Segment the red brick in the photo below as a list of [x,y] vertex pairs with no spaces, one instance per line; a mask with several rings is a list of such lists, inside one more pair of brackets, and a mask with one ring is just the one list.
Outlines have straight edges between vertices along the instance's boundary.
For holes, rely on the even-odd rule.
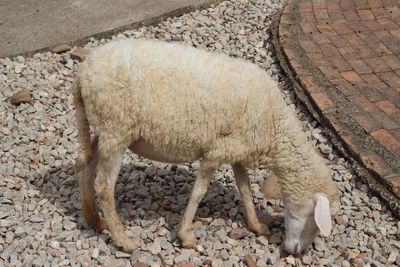
[[337,48],[331,44],[324,44],[326,45],[321,45],[320,48],[324,56],[328,58],[329,59],[337,57],[341,57],[340,53],[339,52]]
[[352,32],[358,32],[367,31],[368,29],[362,24],[360,20],[355,20],[348,22],[348,26],[354,31]]
[[300,82],[302,86],[307,88],[315,86],[315,81],[313,76],[311,75],[306,75],[308,76],[303,76],[300,78]]
[[379,109],[376,108],[371,114],[372,117],[379,121],[382,125],[384,129],[388,130],[392,130],[396,129],[400,127],[399,123],[398,123],[389,116],[383,112]]
[[317,21],[322,20],[328,20],[330,19],[328,13],[327,9],[316,9],[318,10],[314,10],[314,15]]
[[372,57],[374,58],[364,58],[365,62],[367,63],[370,68],[372,68],[375,73],[386,72],[386,71],[390,71],[390,68],[385,64],[381,58],[377,57]]
[[380,43],[372,43],[367,45],[376,53],[376,54],[380,56],[383,55],[389,55],[393,54],[391,50],[386,47],[382,42],[378,42]]
[[355,6],[353,2],[352,1],[344,0],[340,0],[340,5],[342,10],[351,10],[355,9]]
[[348,60],[349,63],[355,71],[359,74],[363,74],[372,73],[372,69],[366,64],[364,60],[360,59],[351,59],[353,60]]
[[300,14],[300,18],[301,22],[315,22],[316,20],[313,12],[301,12]]
[[340,79],[342,78],[340,74],[336,69],[331,66],[318,66],[322,73],[324,73],[327,78],[331,80],[332,79]]
[[365,9],[369,8],[369,6],[367,0],[353,0],[354,3],[356,7],[356,9]]
[[392,29],[388,31],[396,38],[396,39],[400,41],[400,29]]
[[364,20],[359,22],[367,29],[371,31],[377,31],[384,30],[384,27],[380,24],[378,23],[374,20]]
[[396,129],[389,132],[393,135],[393,136],[399,140],[400,140],[400,128],[398,129]]
[[314,42],[307,40],[306,40],[302,39],[304,40],[299,40],[300,46],[308,53],[320,52],[319,51],[320,49],[318,45],[317,46]]
[[353,95],[358,93],[352,85],[345,80],[343,79],[333,79],[335,80],[331,80],[332,84],[340,91],[346,96],[348,96]]
[[353,10],[346,10],[348,11],[343,11],[343,15],[344,15],[347,21],[355,21],[360,20],[360,18],[358,14],[358,13]]
[[383,26],[385,30],[386,29],[398,29],[399,27],[398,25],[391,20],[387,18],[379,18],[381,19],[377,19],[377,22]]
[[340,53],[344,58],[349,59],[357,59],[361,58],[360,53],[356,48],[353,48],[349,46],[345,47],[339,47],[338,49]]
[[341,72],[342,77],[346,80],[350,82],[352,84],[362,84],[363,82],[362,78],[355,72],[353,71],[347,71],[345,72]]
[[362,21],[363,20],[374,20],[375,18],[375,17],[371,10],[369,9],[361,9],[357,10],[358,14]]
[[330,64],[328,60],[320,53],[307,53],[308,58],[314,62],[317,66],[325,66]]
[[365,43],[369,44],[370,43],[378,43],[381,41],[369,31],[363,31],[358,33],[357,32],[357,36],[362,39]]
[[316,11],[321,9],[325,9],[327,8],[326,3],[325,1],[313,1],[313,10]]
[[388,178],[385,180],[389,185],[391,189],[391,191],[399,197],[400,197],[400,176],[395,176],[397,177],[392,177]]
[[400,43],[396,37],[389,33],[389,31],[383,30],[379,31],[375,31],[374,34],[389,48],[392,52],[396,54],[400,54]]
[[380,93],[379,90],[376,89],[371,86],[365,84],[361,84],[359,85],[355,85],[353,86],[357,92],[362,93],[369,101],[374,102],[372,101],[377,101],[385,99]]
[[319,32],[314,23],[306,22],[301,22],[300,25],[303,30],[304,33],[308,34],[312,34],[319,33]]
[[327,10],[328,8],[328,13],[331,14],[331,13],[340,12],[341,10],[341,8],[338,2],[327,2],[326,5]]
[[328,44],[332,42],[326,37],[325,36],[325,35],[318,33],[314,33],[316,34],[312,34],[311,37],[314,41],[316,43],[320,45],[323,44]]
[[384,87],[386,87],[386,84],[382,82],[380,78],[374,74],[363,74],[365,75],[360,75],[365,82],[369,85],[379,90]]
[[328,38],[335,47],[340,48],[351,48],[349,43],[344,39],[340,36],[328,36]]
[[343,14],[339,12],[331,12],[333,13],[329,13],[330,18],[332,22],[345,22],[346,20]]
[[368,113],[360,112],[356,112],[358,113],[351,113],[350,115],[360,126],[360,127],[364,129],[366,133],[370,133],[377,130],[382,129],[382,127],[380,123],[376,120],[370,117]]
[[313,6],[311,2],[302,2],[298,4],[300,13],[307,12],[313,12]]
[[352,34],[342,35],[342,36],[345,40],[349,42],[352,47],[357,47],[366,45],[366,43],[357,36],[358,35],[354,33]]
[[381,58],[391,69],[395,70],[400,69],[400,59],[395,55],[383,55]]
[[361,110],[359,111],[369,112],[373,112],[376,108],[374,104],[369,101],[366,97],[360,94],[358,95],[354,95],[346,97],[357,107]]
[[383,73],[379,73],[378,76],[387,84],[393,88],[400,88],[400,77],[394,73],[392,72],[385,72]]
[[378,8],[382,7],[382,2],[379,0],[368,0],[369,7],[372,8]]
[[338,34],[342,35],[346,34],[350,34],[354,32],[353,31],[351,28],[349,28],[346,22],[342,22],[340,23],[335,23],[331,24],[334,29]]
[[400,141],[397,139],[390,133],[386,130],[384,129],[382,129],[371,133],[372,136],[381,143],[384,147],[390,151],[396,156],[400,156]]
[[391,101],[387,100],[383,100],[375,103],[380,109],[388,115],[390,116],[398,112],[399,110]]
[[319,24],[316,26],[319,31],[326,36],[336,36],[338,35],[331,25],[323,24]]
[[398,92],[394,89],[386,86],[387,87],[380,88],[379,90],[382,95],[386,98],[391,100],[394,104],[400,108],[400,93]]
[[360,46],[359,48],[358,46],[359,54],[362,58],[369,58],[377,56],[377,55],[372,49],[367,46]]
[[371,10],[374,14],[377,19],[380,18],[390,17],[387,14],[385,9],[383,8],[372,8]]

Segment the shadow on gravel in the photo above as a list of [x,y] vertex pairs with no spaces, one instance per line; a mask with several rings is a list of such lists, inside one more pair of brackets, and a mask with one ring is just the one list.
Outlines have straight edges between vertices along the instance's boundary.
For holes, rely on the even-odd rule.
[[[116,196],[117,210],[128,232],[128,225],[132,227],[139,226],[145,231],[149,229],[153,232],[157,231],[157,227],[161,224],[170,231],[170,235],[176,235],[176,227],[187,204],[195,179],[196,173],[176,165],[167,165],[163,168],[152,164],[150,170],[138,170],[133,162],[122,165],[116,188]],[[74,167],[71,163],[50,171],[39,182],[35,179],[34,185],[42,192],[41,198],[46,199],[56,207],[59,214],[64,217],[68,217],[69,221],[76,223],[76,229],[81,230],[86,237],[98,234],[84,222],[81,212],[78,184],[73,173]],[[238,191],[232,177],[225,177],[218,180],[214,178],[207,192],[196,213],[194,220],[194,230],[199,225],[206,225],[218,218],[223,219],[226,223],[229,219],[247,229],[243,207]],[[207,226],[207,232],[214,232],[224,227],[220,224]],[[274,224],[277,228],[274,232],[282,232],[281,219],[278,215]],[[65,226],[63,221],[63,230],[74,230]]]

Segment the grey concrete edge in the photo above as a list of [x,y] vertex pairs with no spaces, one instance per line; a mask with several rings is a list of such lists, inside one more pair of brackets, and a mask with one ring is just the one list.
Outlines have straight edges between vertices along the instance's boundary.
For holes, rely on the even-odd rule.
[[198,9],[204,9],[209,7],[213,5],[217,5],[225,0],[210,0],[201,4],[194,4],[180,8],[149,18],[136,22],[118,27],[114,29],[89,35],[75,40],[63,42],[55,45],[39,48],[31,51],[19,53],[12,54],[4,56],[3,58],[11,58],[17,56],[21,56],[28,57],[38,53],[47,51],[59,44],[67,44],[73,46],[81,46],[89,42],[90,38],[102,39],[103,38],[109,38],[114,35],[121,32],[128,30],[139,28],[144,26],[148,26],[155,25],[166,19],[170,17],[177,17],[187,13],[189,13]]

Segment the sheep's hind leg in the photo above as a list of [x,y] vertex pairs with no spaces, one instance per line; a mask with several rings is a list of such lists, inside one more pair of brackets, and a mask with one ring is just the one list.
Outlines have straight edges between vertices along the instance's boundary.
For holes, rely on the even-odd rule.
[[114,197],[115,185],[121,165],[124,149],[117,149],[113,148],[113,152],[105,148],[114,147],[109,144],[103,144],[100,138],[99,151],[99,160],[97,170],[97,174],[95,182],[95,187],[96,193],[99,198],[100,206],[103,212],[104,217],[114,243],[124,251],[129,253],[137,248],[137,244],[126,235],[123,225],[116,210]]
[[94,185],[95,175],[95,171],[98,161],[98,137],[95,137],[92,142],[91,145],[92,156],[91,160],[84,165],[77,169],[77,173],[79,184],[80,195],[82,210],[83,215],[87,223],[94,228],[99,231],[107,228],[106,222],[100,217],[97,211],[96,206]]
[[269,230],[268,226],[261,222],[257,216],[252,198],[250,182],[247,172],[244,166],[238,163],[232,165],[236,182],[238,188],[244,204],[247,221],[250,229],[258,235],[269,235]]
[[216,167],[211,165],[206,161],[201,161],[200,166],[198,177],[197,177],[187,206],[184,214],[181,220],[178,230],[178,236],[182,243],[182,246],[186,248],[193,248],[196,243],[196,238],[192,230],[192,222],[197,209],[199,204],[207,191],[209,185]]

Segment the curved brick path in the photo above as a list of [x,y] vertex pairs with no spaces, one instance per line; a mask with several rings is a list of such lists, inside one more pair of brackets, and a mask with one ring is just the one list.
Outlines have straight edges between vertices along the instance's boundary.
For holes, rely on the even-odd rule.
[[331,129],[334,137],[342,144],[342,148],[363,167],[368,170],[370,175],[362,175],[391,205],[392,209],[399,215],[400,183],[400,0],[289,0],[282,13],[275,28],[274,41],[278,56],[285,70],[297,85],[297,92],[300,99],[305,102],[317,118]]

